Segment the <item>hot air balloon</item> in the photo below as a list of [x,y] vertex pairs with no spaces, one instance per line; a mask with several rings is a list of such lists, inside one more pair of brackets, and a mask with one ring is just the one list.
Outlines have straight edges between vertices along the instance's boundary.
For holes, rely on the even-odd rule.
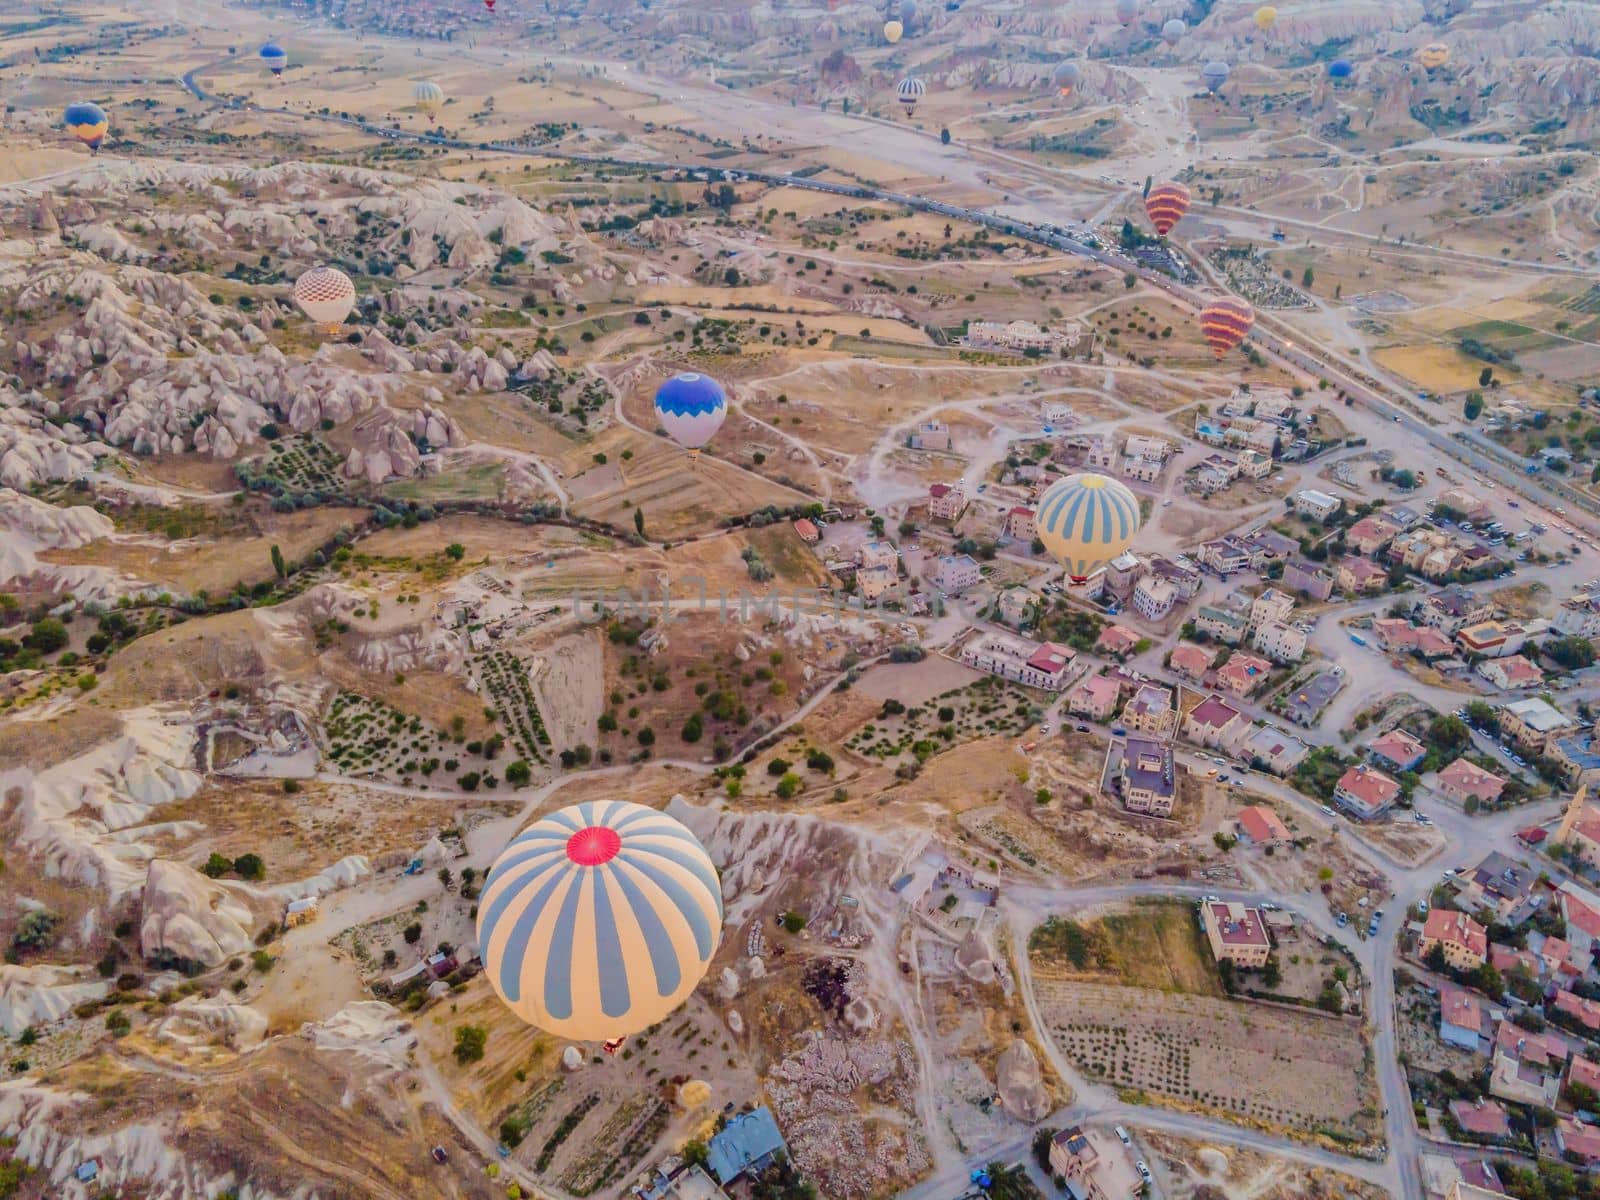
[[262,46],[259,51],[259,56],[262,62],[269,70],[273,77],[281,79],[287,63],[287,55],[285,50],[275,42],[269,41]]
[[924,83],[920,78],[908,76],[900,81],[897,87],[897,100],[904,108],[908,117],[914,115],[915,107],[920,98],[925,94],[926,88]]
[[654,405],[658,421],[669,437],[690,451],[693,457],[715,435],[725,419],[728,411],[726,395],[721,385],[707,375],[691,372],[682,372],[665,381],[655,392]]
[[913,26],[917,13],[917,8],[915,0],[901,0],[899,12],[899,17],[903,30],[910,30]]
[[440,86],[431,81],[420,81],[413,87],[413,95],[415,106],[426,114],[430,123],[435,121],[437,112],[443,103],[444,94]]
[[1131,25],[1137,17],[1139,9],[1138,0],[1117,0],[1115,11],[1117,19],[1123,26]]
[[883,33],[887,43],[894,44],[900,40],[905,28],[901,21],[891,19],[883,26]]
[[1067,476],[1050,486],[1040,498],[1035,513],[1036,533],[1050,554],[1062,565],[1073,583],[1078,584],[1129,549],[1141,523],[1139,501],[1125,485],[1103,474],[1084,473]]
[[491,13],[493,13],[495,9],[496,0],[484,0],[485,8]]
[[1330,63],[1328,73],[1330,77],[1337,80],[1349,78],[1353,72],[1353,65],[1348,59],[1339,58]]
[[1147,214],[1158,234],[1163,237],[1181,220],[1190,207],[1191,193],[1187,187],[1178,182],[1165,182],[1153,188],[1144,199]]
[[1426,70],[1432,71],[1444,65],[1450,57],[1450,51],[1448,46],[1440,42],[1434,42],[1426,45],[1419,50],[1417,57]]
[[682,1005],[704,976],[718,945],[723,917],[720,882],[712,862],[697,838],[675,818],[633,802],[591,800],[544,816],[512,840],[489,871],[478,900],[477,935],[486,975],[495,992],[519,1019],[559,1037],[613,1044],[666,1018]]
[[1270,29],[1275,23],[1278,17],[1278,10],[1270,5],[1264,5],[1255,11],[1253,19],[1257,28],[1262,31]]
[[338,269],[326,266],[318,266],[307,271],[296,280],[293,290],[293,297],[304,313],[324,332],[331,335],[337,333],[354,305],[356,294],[355,288],[349,277]]
[[1059,64],[1054,73],[1054,82],[1060,95],[1064,97],[1070,95],[1082,81],[1082,72],[1077,62],[1068,60]]
[[93,154],[97,152],[108,130],[108,117],[98,105],[86,102],[69,104],[64,113],[64,124],[69,133],[79,141],[88,146]]
[[1240,344],[1250,332],[1255,320],[1254,308],[1247,302],[1235,297],[1224,297],[1207,304],[1200,314],[1203,335],[1218,359]]
[[1210,92],[1214,94],[1226,83],[1231,71],[1228,64],[1219,60],[1215,60],[1205,64],[1201,72],[1202,78]]
[[1161,35],[1164,41],[1170,46],[1176,45],[1186,34],[1188,27],[1185,21],[1179,18],[1172,18],[1163,25]]

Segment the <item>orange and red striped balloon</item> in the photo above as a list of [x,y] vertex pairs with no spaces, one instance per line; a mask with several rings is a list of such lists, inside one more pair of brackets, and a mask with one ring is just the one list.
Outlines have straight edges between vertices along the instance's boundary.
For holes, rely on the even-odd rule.
[[1235,297],[1223,297],[1207,305],[1200,314],[1203,335],[1218,359],[1242,343],[1252,329],[1255,319],[1253,307],[1247,302]]
[[1153,188],[1145,198],[1146,212],[1159,235],[1164,236],[1180,221],[1190,207],[1191,195],[1188,187],[1176,182],[1166,182]]

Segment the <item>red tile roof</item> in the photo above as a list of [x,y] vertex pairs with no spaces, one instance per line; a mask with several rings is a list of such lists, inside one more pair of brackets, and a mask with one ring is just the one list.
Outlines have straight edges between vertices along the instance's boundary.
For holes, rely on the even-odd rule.
[[1425,748],[1419,740],[1403,729],[1395,728],[1385,733],[1370,743],[1369,749],[1375,754],[1403,769],[1408,769],[1426,753]]
[[1575,1055],[1569,1066],[1568,1082],[1585,1085],[1600,1094],[1600,1065],[1580,1055]]
[[1428,915],[1424,925],[1423,937],[1427,940],[1436,940],[1464,946],[1468,952],[1481,959],[1487,956],[1487,937],[1485,928],[1466,914],[1445,909],[1434,908]]
[[1217,696],[1209,696],[1193,709],[1188,718],[1197,725],[1210,729],[1221,729],[1240,716],[1239,711]]
[[1444,1023],[1482,1033],[1482,1006],[1478,995],[1463,988],[1446,984],[1441,986],[1441,1018]]
[[1390,803],[1399,793],[1400,785],[1394,780],[1374,769],[1362,765],[1348,768],[1338,782],[1338,788],[1343,790],[1367,807],[1375,809]]
[[793,524],[795,531],[803,540],[810,541],[820,537],[820,533],[816,526],[811,520],[804,518],[799,518]]
[[1216,657],[1216,650],[1190,643],[1181,643],[1172,651],[1169,662],[1172,669],[1196,678],[1202,676]]
[[1260,909],[1224,902],[1217,902],[1209,905],[1210,913],[1223,945],[1256,946],[1270,946],[1270,942],[1261,918]]
[[1494,1100],[1484,1099],[1475,1103],[1458,1100],[1450,1102],[1449,1111],[1464,1131],[1482,1137],[1505,1137],[1511,1133],[1506,1110]]
[[1573,1118],[1562,1118],[1557,1125],[1557,1137],[1563,1150],[1573,1153],[1585,1161],[1600,1159],[1600,1130],[1593,1126],[1584,1125]]
[[1053,674],[1063,669],[1072,661],[1076,653],[1072,648],[1052,642],[1045,642],[1027,659],[1027,665],[1039,671]]
[[929,491],[930,498],[941,498],[946,495],[951,491],[951,486],[943,483],[935,483],[930,486]]
[[1133,648],[1141,639],[1137,632],[1121,624],[1113,624],[1106,627],[1100,634],[1097,645],[1113,652],[1122,652]]
[[1567,922],[1592,938],[1600,938],[1600,912],[1568,892],[1562,891],[1560,895],[1563,916]]
[[1593,1030],[1600,1029],[1600,1003],[1582,998],[1569,991],[1559,991],[1555,997],[1555,1004],[1557,1009],[1574,1017],[1588,1029]]
[[1464,758],[1458,758],[1439,772],[1437,781],[1458,791],[1475,796],[1481,801],[1491,802],[1499,797],[1505,785],[1504,779]]
[[1287,827],[1275,811],[1264,806],[1250,806],[1240,810],[1236,818],[1238,825],[1251,840],[1257,843],[1272,841],[1289,841],[1291,836]]

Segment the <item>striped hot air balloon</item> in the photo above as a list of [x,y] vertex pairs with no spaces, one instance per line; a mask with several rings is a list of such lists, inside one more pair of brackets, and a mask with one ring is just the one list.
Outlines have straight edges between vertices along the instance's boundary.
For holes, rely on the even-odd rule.
[[1062,565],[1073,583],[1080,583],[1129,548],[1140,526],[1139,501],[1126,486],[1107,476],[1095,473],[1070,474],[1048,488],[1038,502],[1035,514],[1036,535],[1054,559]]
[[336,334],[354,305],[356,294],[354,284],[345,273],[333,267],[319,266],[306,271],[296,280],[293,290],[293,298],[302,310],[324,333]]
[[435,121],[436,115],[444,100],[444,93],[437,83],[424,80],[414,84],[413,97],[415,106],[426,114],[430,123]]
[[477,922],[478,942],[489,983],[519,1019],[562,1038],[614,1042],[663,1020],[683,1004],[704,976],[718,945],[723,919],[720,879],[702,844],[677,819],[631,801],[587,801],[545,816],[512,840],[491,868],[480,895]]
[[1158,234],[1163,237],[1181,220],[1190,207],[1191,193],[1187,187],[1178,182],[1167,182],[1154,187],[1144,199],[1147,214]]
[[287,63],[287,52],[276,42],[269,41],[262,46],[259,51],[259,57],[264,65],[268,68],[273,77],[281,79]]
[[68,105],[64,111],[63,122],[68,132],[79,141],[89,147],[92,154],[97,152],[108,130],[109,122],[106,114],[97,104],[82,102]]
[[908,117],[914,115],[916,105],[926,92],[926,87],[924,81],[916,77],[908,76],[900,81],[897,87],[897,100],[905,110]]
[[665,381],[655,393],[654,405],[657,418],[661,426],[672,439],[695,455],[714,436],[725,420],[728,409],[726,394],[720,384],[709,376],[692,372],[682,372]]
[[1203,335],[1218,359],[1242,343],[1252,329],[1255,319],[1253,307],[1245,300],[1229,296],[1210,302],[1201,312],[1201,322]]

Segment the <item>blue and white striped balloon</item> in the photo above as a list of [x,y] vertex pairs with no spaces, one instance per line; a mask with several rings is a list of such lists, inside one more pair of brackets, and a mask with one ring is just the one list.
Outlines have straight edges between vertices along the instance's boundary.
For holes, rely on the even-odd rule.
[[655,394],[654,403],[658,420],[666,433],[682,446],[696,451],[710,441],[724,421],[728,410],[726,395],[721,385],[708,375],[683,371],[663,383]]
[[480,897],[477,924],[480,951],[491,986],[520,1019],[561,1037],[582,1041],[615,1040],[646,1029],[678,1009],[703,978],[719,943],[723,914],[719,877],[703,846],[684,825],[661,812],[629,801],[588,801],[545,816],[515,838],[492,866]]
[[1095,472],[1067,476],[1049,487],[1038,502],[1035,515],[1036,535],[1075,582],[1081,582],[1129,548],[1140,526],[1140,504],[1132,492],[1120,482]]

